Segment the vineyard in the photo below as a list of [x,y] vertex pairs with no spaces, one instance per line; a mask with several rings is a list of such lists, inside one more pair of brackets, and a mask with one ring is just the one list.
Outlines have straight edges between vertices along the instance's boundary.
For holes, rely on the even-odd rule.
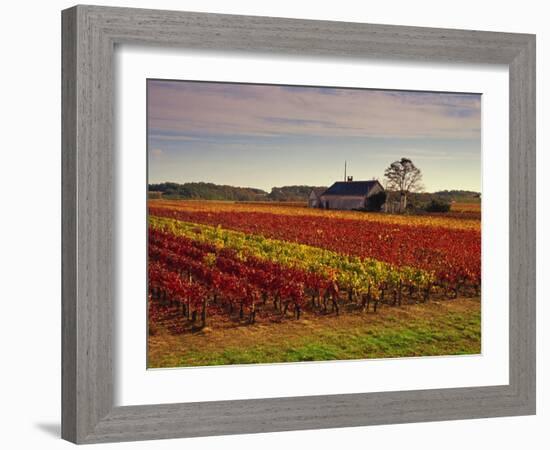
[[337,323],[345,317],[372,316],[387,308],[398,308],[410,304],[416,307],[465,298],[479,298],[481,282],[481,233],[479,220],[450,216],[399,216],[371,213],[313,210],[292,205],[186,201],[150,201],[149,207],[148,254],[149,312],[149,332],[152,337],[162,330],[174,336],[214,330],[217,326],[252,327],[263,325],[275,328],[284,323],[305,323],[313,318],[329,317]]

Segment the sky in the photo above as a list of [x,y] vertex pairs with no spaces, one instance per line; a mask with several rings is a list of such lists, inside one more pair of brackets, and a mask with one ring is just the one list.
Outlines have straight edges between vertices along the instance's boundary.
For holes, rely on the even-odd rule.
[[469,94],[295,86],[156,80],[147,80],[148,156],[149,184],[169,181],[181,183],[201,181],[245,187],[254,187],[269,191],[275,186],[298,185],[327,186],[344,179],[344,164],[347,160],[347,174],[357,180],[379,179],[383,183],[384,170],[394,161],[404,157],[411,159],[422,172],[424,189],[429,192],[446,189],[481,190],[481,95]]

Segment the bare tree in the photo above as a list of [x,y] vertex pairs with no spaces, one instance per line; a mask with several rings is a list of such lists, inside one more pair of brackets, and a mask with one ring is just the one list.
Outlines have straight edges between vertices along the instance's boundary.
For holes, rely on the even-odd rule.
[[410,192],[420,192],[423,188],[422,183],[422,172],[414,164],[410,159],[405,158],[401,158],[401,160],[393,162],[385,171],[384,175],[387,181],[387,185],[388,189],[399,192],[400,196],[400,210],[403,211],[407,206],[407,197]]

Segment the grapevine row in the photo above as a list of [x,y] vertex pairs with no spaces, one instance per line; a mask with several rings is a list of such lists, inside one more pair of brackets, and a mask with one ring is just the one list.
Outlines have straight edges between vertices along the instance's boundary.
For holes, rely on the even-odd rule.
[[[393,288],[394,302],[401,303],[404,286],[413,287],[413,277],[406,278],[406,271],[393,271],[379,264],[370,266],[344,258],[344,263],[337,267],[308,267],[299,268],[297,264],[292,266],[255,256],[251,247],[233,247],[229,245],[220,245],[219,239],[212,239],[211,233],[232,233],[225,230],[200,228],[192,224],[175,223],[168,222],[162,227],[154,220],[149,232],[149,284],[151,297],[162,302],[181,305],[181,313],[194,323],[200,313],[202,326],[206,325],[206,318],[209,314],[209,305],[220,307],[230,314],[239,306],[239,318],[243,318],[245,307],[249,312],[249,322],[254,322],[257,306],[264,308],[268,300],[273,301],[274,310],[284,316],[290,307],[298,319],[304,307],[327,310],[327,304],[332,305],[332,311],[339,312],[340,291],[348,291],[348,301],[354,301],[353,293],[358,294],[362,307],[368,310],[369,304],[373,300],[375,311],[379,301],[384,301],[384,294]],[[301,251],[294,255],[304,263],[308,262],[307,246],[299,246]],[[264,241],[264,248],[268,249],[270,244],[276,248],[286,247],[290,244]],[[184,236],[181,226],[194,229],[195,239]]]
[[[155,213],[160,209],[168,211],[208,212],[266,213],[287,216],[297,216],[319,218],[329,220],[336,219],[357,220],[365,222],[366,227],[369,223],[376,222],[381,223],[387,226],[402,225],[480,231],[480,223],[479,216],[470,218],[447,213],[443,214],[408,215],[383,214],[374,212],[367,212],[332,210],[325,210],[305,207],[287,206],[286,204],[271,202],[266,203],[256,202],[247,203],[243,202],[234,203],[228,202],[181,200],[154,200],[149,202],[150,210]],[[480,213],[479,203],[476,212]],[[455,207],[453,205],[452,213]]]
[[433,273],[438,283],[455,292],[465,286],[472,287],[478,291],[481,281],[481,236],[479,231],[430,227],[395,225],[357,220],[307,216],[297,216],[251,212],[201,211],[171,210],[164,208],[150,208],[150,213],[158,217],[172,218],[181,221],[213,226],[287,242],[302,244],[332,251],[339,254],[380,261],[397,267],[413,267]]
[[[207,295],[202,296],[202,316],[205,315],[206,297],[210,296],[216,304],[221,304],[228,307],[230,314],[238,304],[241,318],[245,307],[250,310],[250,321],[255,322],[255,306],[261,300],[264,305],[269,298],[273,300],[276,309],[282,309],[285,313],[291,304],[298,319],[306,294],[318,296],[328,288],[330,281],[321,275],[281,266],[272,262],[250,257],[245,262],[239,259],[234,251],[223,249],[216,254],[211,245],[195,242],[183,237],[179,237],[152,229],[149,234],[149,256],[151,261],[160,263],[169,268],[181,278],[198,282],[207,289]],[[198,306],[190,300],[184,308],[189,318],[190,308]]]
[[394,291],[404,287],[411,291],[423,291],[427,297],[434,280],[433,274],[422,270],[409,267],[396,267],[374,260],[342,255],[325,249],[281,241],[205,225],[192,224],[165,218],[149,217],[150,228],[164,229],[177,236],[182,236],[219,248],[231,249],[242,255],[251,255],[260,260],[269,260],[281,265],[319,274],[336,281],[340,289],[346,291],[351,300],[355,294],[359,296],[368,292],[375,299],[384,298],[384,291]]

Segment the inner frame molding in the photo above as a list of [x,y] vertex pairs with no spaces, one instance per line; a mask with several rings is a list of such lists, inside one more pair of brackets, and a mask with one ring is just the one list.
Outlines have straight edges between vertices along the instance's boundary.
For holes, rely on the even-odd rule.
[[[77,443],[87,443],[266,432],[534,414],[536,409],[535,284],[536,203],[535,190],[535,35],[230,15],[91,6],[77,6],[62,11],[62,438]],[[113,55],[116,44],[140,44],[191,49],[340,58],[377,58],[415,61],[505,64],[509,67],[510,105],[509,111],[510,175],[509,385],[497,386],[278,398],[114,407],[112,362],[114,294],[113,228],[114,206],[114,96]]]

